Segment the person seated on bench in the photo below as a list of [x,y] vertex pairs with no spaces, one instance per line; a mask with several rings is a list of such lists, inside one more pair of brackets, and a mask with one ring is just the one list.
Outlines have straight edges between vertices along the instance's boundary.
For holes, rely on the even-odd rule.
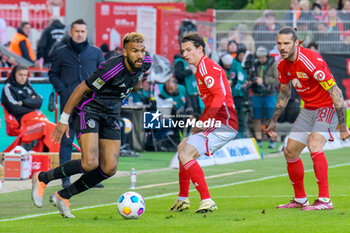
[[1,102],[8,112],[15,117],[20,125],[22,117],[26,114],[40,109],[43,100],[41,96],[37,94],[30,83],[28,79],[28,67],[21,65],[16,65],[10,74],[9,78],[6,80],[5,85],[2,91]]

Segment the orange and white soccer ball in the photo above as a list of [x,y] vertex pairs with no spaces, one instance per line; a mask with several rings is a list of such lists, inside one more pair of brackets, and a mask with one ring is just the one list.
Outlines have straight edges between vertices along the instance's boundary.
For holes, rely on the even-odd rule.
[[145,209],[145,202],[142,196],[139,194],[135,192],[126,192],[119,197],[117,204],[118,211],[120,215],[127,219],[136,219],[138,218],[144,213]]

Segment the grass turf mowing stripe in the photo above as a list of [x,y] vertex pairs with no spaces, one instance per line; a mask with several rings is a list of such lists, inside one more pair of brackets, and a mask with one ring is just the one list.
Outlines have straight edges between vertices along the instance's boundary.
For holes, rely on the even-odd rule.
[[[255,179],[238,182],[221,185],[217,185],[209,187],[209,189],[216,188],[231,186],[248,183],[267,180],[270,179],[286,176],[289,174],[286,173],[282,174],[273,176],[269,176]],[[50,212],[37,214],[29,215],[18,217],[6,219],[0,219],[0,222],[6,222],[10,221],[21,220],[30,218],[34,218],[47,215],[58,214],[58,211],[53,211],[55,212]],[[72,211],[84,210],[89,209],[103,207],[107,206],[116,205],[116,201],[112,203],[104,204],[83,207],[72,209]],[[178,194],[178,192],[171,192],[173,193],[169,193],[158,195],[143,198],[146,199],[144,200],[164,197]],[[346,163],[342,164],[339,164],[331,166],[328,167],[330,168],[334,168],[338,167],[349,166],[350,164],[350,163]],[[309,170],[305,170],[305,172],[310,172],[314,170],[312,169],[307,169]],[[195,189],[191,189],[190,192],[195,191]]]
[[[254,170],[249,169],[245,169],[247,170],[244,170],[232,172],[220,174],[210,176],[206,176],[205,179],[209,179],[221,177],[226,176],[239,174],[251,172],[254,172]],[[144,189],[156,187],[168,185],[174,184],[178,184],[178,181],[174,181],[172,182],[168,182],[164,183],[154,184],[147,185],[136,187],[136,189]]]

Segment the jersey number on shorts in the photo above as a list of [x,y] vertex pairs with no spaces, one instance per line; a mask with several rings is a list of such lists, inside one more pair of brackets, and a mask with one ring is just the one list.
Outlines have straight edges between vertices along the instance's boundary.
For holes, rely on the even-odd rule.
[[325,122],[329,124],[331,123],[333,116],[335,111],[334,108],[321,108],[317,110],[317,112],[316,121],[323,122]]

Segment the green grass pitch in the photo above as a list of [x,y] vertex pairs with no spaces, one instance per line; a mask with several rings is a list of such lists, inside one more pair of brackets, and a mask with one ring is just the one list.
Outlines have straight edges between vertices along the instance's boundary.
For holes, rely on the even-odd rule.
[[[192,185],[190,194],[191,208],[187,211],[180,213],[168,213],[167,211],[177,196],[178,186],[175,182],[178,176],[178,171],[173,169],[164,169],[159,171],[137,175],[137,191],[145,198],[146,208],[144,215],[137,220],[125,220],[117,213],[116,200],[123,192],[128,191],[129,181],[129,176],[113,178],[104,182],[105,189],[93,189],[71,198],[72,212],[76,217],[75,219],[63,219],[48,202],[49,194],[57,190],[59,186],[51,186],[46,190],[44,208],[38,209],[32,204],[29,190],[0,194],[0,232],[158,232],[284,232],[350,232],[350,203],[349,199],[350,187],[350,169],[349,148],[345,148],[340,150],[326,151],[329,167],[329,179],[331,196],[335,209],[330,211],[316,211],[306,212],[299,209],[275,209],[278,204],[287,203],[293,196],[292,187],[286,173],[286,165],[283,157],[272,157],[251,161],[202,168],[208,178],[207,181],[212,197],[218,205],[218,210],[213,213],[201,214],[194,214],[195,209],[199,206],[199,195]],[[173,153],[149,153],[138,158],[120,158],[119,170],[128,171],[134,166],[137,170],[167,167]],[[317,186],[312,168],[311,158],[307,153],[302,156],[305,169],[305,186],[310,202],[317,198]],[[141,188],[152,184],[157,186]],[[24,219],[12,220],[24,216]],[[217,174],[225,174],[218,178]],[[43,215],[34,217],[28,215]]]

